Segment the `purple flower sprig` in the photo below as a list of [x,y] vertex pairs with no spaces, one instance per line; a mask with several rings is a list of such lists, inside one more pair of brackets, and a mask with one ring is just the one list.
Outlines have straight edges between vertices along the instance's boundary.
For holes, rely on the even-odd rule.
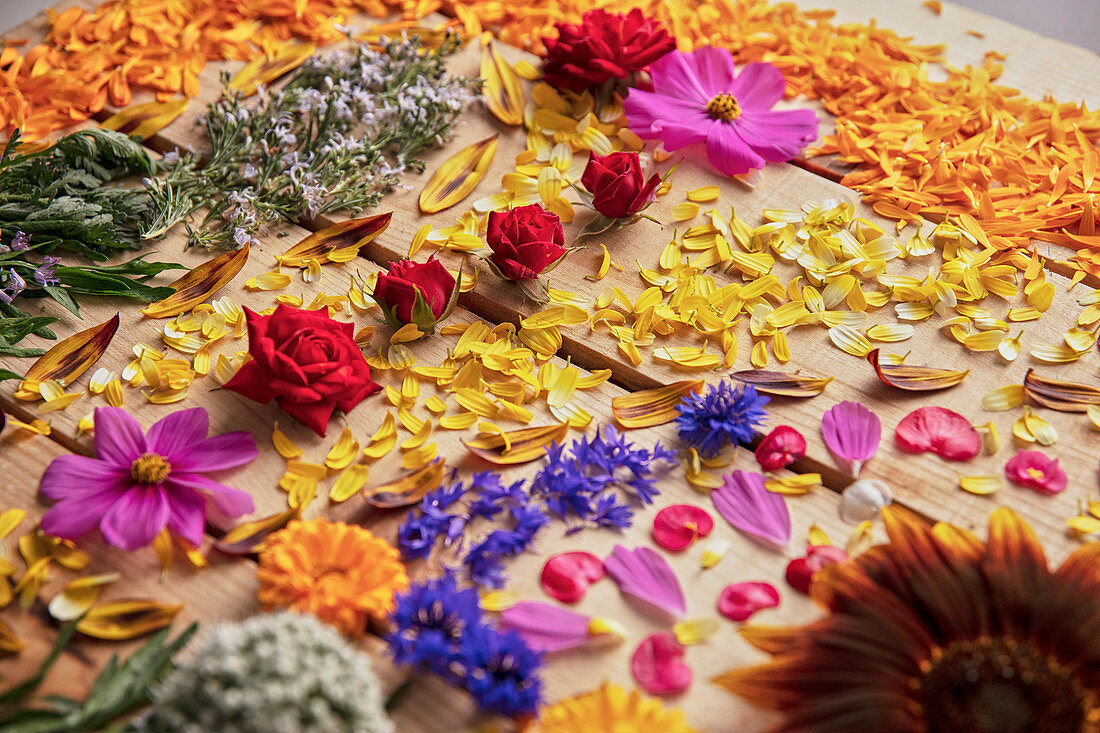
[[483,709],[514,717],[533,714],[539,705],[542,694],[541,666],[543,655],[532,650],[516,631],[501,631],[484,617],[476,591],[470,588],[460,589],[453,574],[447,572],[440,578],[416,584],[397,597],[392,619],[396,628],[387,638],[396,663],[416,666],[438,675],[448,682],[468,691]]

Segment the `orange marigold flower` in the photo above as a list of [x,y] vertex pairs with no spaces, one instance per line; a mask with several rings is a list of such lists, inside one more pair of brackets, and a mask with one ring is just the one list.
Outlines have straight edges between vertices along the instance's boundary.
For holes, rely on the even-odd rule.
[[369,617],[382,618],[394,608],[394,594],[408,587],[408,577],[396,548],[362,527],[320,519],[308,521],[296,520],[268,538],[260,555],[257,575],[260,585],[258,597],[265,610],[284,608],[310,613],[347,634],[362,635]]

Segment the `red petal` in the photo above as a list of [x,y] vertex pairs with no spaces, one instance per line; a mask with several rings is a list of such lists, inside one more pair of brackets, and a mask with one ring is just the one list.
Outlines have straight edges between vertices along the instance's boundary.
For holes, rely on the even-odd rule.
[[718,600],[718,610],[725,616],[734,621],[745,621],[759,610],[777,607],[780,602],[780,595],[777,589],[769,583],[759,582],[743,582],[728,585],[722,590]]
[[652,536],[657,544],[670,551],[679,551],[688,547],[695,539],[705,537],[710,534],[714,526],[713,518],[702,508],[694,505],[678,504],[661,509],[654,518]]
[[806,556],[793,559],[787,566],[785,576],[788,583],[796,590],[803,593],[809,593],[811,582],[814,575],[825,566],[847,561],[849,557],[843,549],[829,545],[808,546]]
[[912,452],[923,452],[930,451],[947,460],[958,461],[970,460],[981,452],[982,442],[981,437],[966,418],[948,409],[934,406],[918,408],[901,420],[896,429],[895,436],[897,444],[904,450]]
[[578,551],[558,554],[548,559],[544,566],[540,579],[543,590],[550,596],[564,603],[573,603],[579,601],[585,594],[588,586],[602,578],[606,572],[600,558],[588,552]]
[[636,681],[647,692],[655,695],[679,693],[688,688],[692,680],[692,670],[683,661],[685,650],[671,632],[657,632],[644,639],[631,657],[631,671]]

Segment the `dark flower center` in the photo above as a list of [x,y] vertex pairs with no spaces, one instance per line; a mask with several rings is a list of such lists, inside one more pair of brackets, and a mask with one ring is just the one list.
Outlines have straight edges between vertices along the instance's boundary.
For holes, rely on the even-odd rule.
[[163,457],[150,453],[145,453],[131,463],[131,478],[136,482],[148,484],[160,483],[166,479],[170,472],[171,466]]
[[1072,733],[1082,731],[1096,701],[1079,682],[1073,670],[1028,642],[1005,638],[983,639],[952,643],[928,664],[924,676],[917,682],[918,696],[926,716],[928,733]]
[[711,99],[708,103],[706,109],[707,113],[713,118],[730,122],[737,119],[742,113],[736,98],[729,94],[719,94]]

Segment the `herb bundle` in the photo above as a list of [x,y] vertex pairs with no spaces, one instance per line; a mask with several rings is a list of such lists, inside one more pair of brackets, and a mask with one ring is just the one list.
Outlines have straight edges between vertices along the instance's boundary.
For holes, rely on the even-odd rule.
[[14,345],[31,333],[50,339],[55,336],[47,327],[56,318],[30,315],[15,305],[16,298],[51,298],[79,316],[78,299],[85,295],[118,296],[154,301],[171,295],[171,288],[147,286],[144,281],[164,270],[182,269],[181,264],[146,262],[143,257],[108,266],[65,265],[61,260],[60,253],[76,253],[94,261],[103,261],[122,250],[139,248],[142,234],[152,220],[153,201],[144,189],[104,185],[126,176],[153,173],[157,165],[141,145],[122,133],[92,128],[68,135],[43,150],[24,154],[18,152],[19,134],[13,134],[0,157],[0,354],[27,356],[41,354],[41,350],[19,348]]
[[329,211],[348,210],[354,213],[377,204],[407,169],[422,170],[424,164],[415,157],[448,137],[456,118],[470,98],[471,79],[446,75],[445,61],[459,46],[458,36],[449,36],[437,50],[423,49],[418,38],[385,41],[380,51],[367,45],[307,60],[279,91],[260,90],[259,101],[247,106],[239,93],[226,88],[222,98],[211,105],[202,122],[212,147],[204,166],[197,155],[170,153],[165,159],[173,167],[166,177],[146,183],[156,205],[156,219],[145,236],[156,236],[205,209],[200,228],[188,228],[191,243],[239,249],[278,220],[293,222]]

